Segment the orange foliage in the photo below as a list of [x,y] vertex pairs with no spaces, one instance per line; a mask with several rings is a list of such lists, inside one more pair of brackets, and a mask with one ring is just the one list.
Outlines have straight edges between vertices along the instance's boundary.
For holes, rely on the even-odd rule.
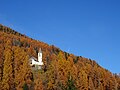
[[[79,56],[75,56],[72,54],[66,53],[52,45],[52,46],[40,41],[34,40],[9,28],[2,25],[0,25],[0,89],[7,90],[12,90],[14,89],[21,90],[25,87],[30,88],[28,89],[33,88],[33,90],[71,90],[70,87],[73,90],[119,90],[120,88],[120,75],[114,74],[113,74],[107,70],[98,65],[95,61]],[[39,48],[42,48],[44,65],[42,70],[32,71],[30,66],[29,65],[29,59],[32,55],[33,56],[37,58],[37,55]]]

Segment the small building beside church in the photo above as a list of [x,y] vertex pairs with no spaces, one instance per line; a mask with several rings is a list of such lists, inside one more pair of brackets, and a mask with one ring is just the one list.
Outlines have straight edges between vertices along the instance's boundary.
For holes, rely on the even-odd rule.
[[35,68],[36,69],[41,69],[44,64],[43,65],[42,56],[42,51],[40,47],[38,54],[38,59],[34,57],[32,57],[29,59],[30,63],[30,66]]

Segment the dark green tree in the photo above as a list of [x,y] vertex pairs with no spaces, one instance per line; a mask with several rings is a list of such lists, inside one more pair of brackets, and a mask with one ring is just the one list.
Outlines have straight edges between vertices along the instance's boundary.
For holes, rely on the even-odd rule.
[[69,75],[68,78],[66,90],[77,90],[76,85],[75,87],[75,82],[72,77],[73,76]]

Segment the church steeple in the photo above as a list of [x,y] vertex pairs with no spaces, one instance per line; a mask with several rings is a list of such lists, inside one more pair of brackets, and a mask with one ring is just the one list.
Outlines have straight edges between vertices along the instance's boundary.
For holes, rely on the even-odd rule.
[[41,47],[39,50],[39,53],[42,53]]
[[42,58],[42,51],[40,47],[38,54],[38,61],[40,65],[43,65]]

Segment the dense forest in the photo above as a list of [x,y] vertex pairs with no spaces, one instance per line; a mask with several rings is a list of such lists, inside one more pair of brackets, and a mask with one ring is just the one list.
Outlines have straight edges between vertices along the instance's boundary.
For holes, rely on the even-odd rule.
[[[80,56],[76,56],[63,51],[53,45],[49,45],[43,42],[30,38],[27,36],[17,32],[8,27],[1,25],[0,26],[0,90],[120,90],[120,75],[111,73],[111,72],[103,68],[99,65],[93,60]],[[29,63],[29,58],[33,56],[37,58],[37,54],[40,47],[42,49],[44,66],[43,65],[41,70],[33,70]]]

